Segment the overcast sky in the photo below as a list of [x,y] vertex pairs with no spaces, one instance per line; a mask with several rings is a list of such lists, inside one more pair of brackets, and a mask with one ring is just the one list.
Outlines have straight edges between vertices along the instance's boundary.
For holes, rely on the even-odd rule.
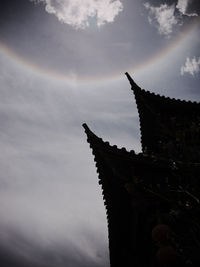
[[200,81],[200,5],[199,0],[146,0],[14,0],[0,0],[0,173],[0,261],[3,267],[72,267],[109,266],[109,259],[106,216],[93,157],[81,125],[85,121],[95,133],[111,143],[137,152],[141,151],[138,116],[134,99],[124,74],[127,70],[139,85],[147,90],[166,96],[195,101],[200,101],[199,85]]

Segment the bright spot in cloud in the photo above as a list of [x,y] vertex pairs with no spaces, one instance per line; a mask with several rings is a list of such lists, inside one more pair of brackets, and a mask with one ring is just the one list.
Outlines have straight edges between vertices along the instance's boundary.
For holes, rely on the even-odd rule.
[[196,74],[200,72],[200,56],[197,60],[196,57],[194,57],[191,59],[188,57],[187,56],[185,64],[181,67],[181,75],[185,75],[183,74],[188,73],[192,75],[193,77],[195,73]]
[[98,28],[99,27],[107,23],[114,22],[115,17],[123,10],[123,6],[120,0],[63,0],[30,0],[37,3],[42,1],[45,5],[45,8],[48,13],[53,14],[57,17],[59,21],[70,25],[77,29],[84,29],[90,25],[90,19],[95,17]]

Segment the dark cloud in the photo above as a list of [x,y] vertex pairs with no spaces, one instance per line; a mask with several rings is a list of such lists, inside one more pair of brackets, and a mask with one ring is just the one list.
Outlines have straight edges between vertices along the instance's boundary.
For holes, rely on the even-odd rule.
[[84,248],[81,250],[72,243],[68,241],[66,244],[62,244],[53,243],[49,246],[47,245],[45,246],[28,239],[19,234],[19,231],[15,232],[7,229],[6,234],[6,240],[1,239],[0,250],[0,262],[1,266],[8,267],[58,267],[66,267],[64,266],[75,267],[79,266],[82,267],[98,267],[105,266],[105,259],[103,259],[104,255],[96,254],[94,258],[88,255]]
[[198,13],[196,14],[200,15],[200,2],[197,0],[192,0],[189,2],[188,9],[188,13]]

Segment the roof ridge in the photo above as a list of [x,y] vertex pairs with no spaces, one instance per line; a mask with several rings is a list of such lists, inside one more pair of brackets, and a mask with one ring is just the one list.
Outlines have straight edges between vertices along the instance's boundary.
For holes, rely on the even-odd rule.
[[86,123],[83,123],[82,125],[85,130],[86,136],[87,134],[88,140],[87,140],[91,145],[90,141],[91,139],[89,138],[93,138],[93,140],[97,139],[97,142],[101,142],[103,145],[107,147],[113,151],[115,150],[116,151],[123,153],[130,153],[134,155],[136,154],[134,150],[128,150],[124,147],[119,148],[117,145],[111,145],[109,141],[105,141],[92,132]]
[[153,96],[160,97],[162,99],[164,99],[168,101],[176,101],[177,103],[188,104],[196,105],[200,105],[200,100],[199,102],[195,101],[188,100],[171,97],[167,97],[169,96],[162,95],[158,93],[152,92],[148,90],[144,89],[137,85],[137,84],[133,79],[127,71],[125,74],[126,75],[128,80],[129,80],[131,86],[131,90],[135,93],[135,90],[141,91],[145,93],[149,94]]

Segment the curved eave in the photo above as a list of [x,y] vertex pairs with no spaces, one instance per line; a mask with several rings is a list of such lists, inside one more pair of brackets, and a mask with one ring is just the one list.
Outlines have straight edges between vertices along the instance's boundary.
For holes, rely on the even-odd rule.
[[148,107],[150,111],[149,113],[151,113],[151,108],[154,109],[154,107],[162,113],[162,112],[166,112],[166,110],[170,110],[170,112],[174,112],[174,114],[181,114],[179,113],[190,115],[190,114],[194,114],[200,116],[200,103],[178,99],[163,96],[163,95],[156,94],[152,92],[144,90],[137,85],[130,75],[126,72],[125,74],[130,83],[131,87],[132,90],[134,94],[139,115],[140,127],[141,139],[142,151],[145,152],[145,147],[147,146],[149,133],[153,129],[150,129],[149,124],[149,120],[146,115],[145,113],[145,109],[148,105]]
[[[109,199],[110,195],[110,191],[108,189],[108,196],[107,193],[107,185],[112,186],[112,182],[110,176],[105,174],[106,165],[110,168],[116,167],[116,171],[119,172],[119,167],[124,173],[126,169],[128,174],[133,166],[139,170],[143,170],[148,172],[148,169],[158,169],[161,173],[164,171],[170,172],[170,171],[173,166],[174,162],[165,159],[160,157],[158,159],[154,156],[148,156],[141,153],[137,154],[132,150],[128,151],[124,148],[119,149],[116,145],[112,146],[107,142],[104,141],[92,132],[86,124],[83,124],[87,136],[87,140],[90,145],[90,147],[94,156],[94,160],[96,164],[97,171],[99,180],[99,182],[102,186],[103,195],[105,200]],[[123,177],[115,175],[115,181],[118,183],[123,184]],[[176,162],[176,165],[182,167],[180,162]],[[106,201],[105,203],[106,209],[108,204]],[[146,182],[148,183],[148,179]]]
[[[123,180],[127,177],[127,173],[131,174],[131,179],[127,182],[134,184],[132,173],[132,167],[136,168],[142,177],[145,185],[153,186],[168,185],[168,184],[178,186],[180,183],[185,189],[190,185],[199,185],[198,177],[197,173],[200,173],[200,165],[194,165],[186,164],[179,162],[173,162],[169,160],[158,158],[154,156],[148,156],[141,153],[136,155],[134,151],[127,152],[125,148],[120,149],[115,146],[111,146],[109,142],[105,142],[91,131],[87,125],[88,124],[83,124],[87,136],[87,140],[91,147],[96,165],[98,175],[99,183],[102,187],[102,191],[107,218],[110,255],[110,259],[111,267],[123,266],[126,260],[123,256],[118,258],[118,254],[120,254],[120,250],[116,252],[116,235],[120,235],[120,248],[122,243],[128,248],[132,249],[129,237],[131,236],[129,231],[133,226],[130,220],[132,212],[130,208],[130,199],[127,200],[128,193],[125,188],[126,181]],[[112,173],[114,167],[116,167],[117,174],[121,174],[119,164],[122,164],[122,175],[117,175]],[[181,176],[184,181],[179,181]],[[175,172],[175,176],[171,174]],[[188,177],[187,173],[191,173]],[[122,262],[118,261],[122,258]],[[119,226],[119,220],[121,224]]]
[[[87,140],[93,153],[98,175],[99,183],[101,185],[103,198],[106,211],[108,230],[109,247],[110,253],[110,260],[111,266],[117,266],[115,260],[116,257],[115,252],[115,232],[113,232],[115,228],[116,220],[115,219],[117,215],[118,211],[116,209],[116,193],[114,187],[115,187],[115,183],[109,175],[109,171],[104,160],[104,153],[106,154],[105,158],[109,155],[115,155],[119,158],[129,158],[131,154],[134,157],[135,154],[134,151],[128,153],[125,148],[119,149],[115,146],[110,146],[109,142],[105,142],[91,131],[88,126],[84,122],[83,126],[85,130],[87,136]],[[121,197],[117,196],[119,202]],[[124,205],[126,209],[127,205]]]
[[87,136],[87,140],[90,145],[91,148],[93,149],[101,147],[103,149],[104,149],[109,152],[114,153],[120,156],[120,155],[124,157],[130,157],[130,155],[134,157],[135,156],[135,152],[133,150],[129,151],[125,150],[127,149],[123,147],[121,148],[119,148],[115,145],[112,146],[108,141],[103,141],[103,139],[94,134],[87,125],[85,122],[83,125],[82,125],[85,130],[85,132]]
[[188,101],[180,99],[172,98],[164,96],[165,95],[156,94],[147,90],[143,89],[137,85],[135,81],[132,78],[128,72],[125,73],[125,74],[130,83],[131,87],[132,91],[133,89],[134,94],[138,92],[135,91],[140,91],[140,93],[148,95],[155,98],[155,97],[159,100],[163,102],[164,101],[165,101],[169,104],[183,105],[187,105],[185,106],[193,108],[200,110],[200,102],[192,101]]
[[82,126],[85,130],[85,132],[87,136],[87,142],[89,143],[93,153],[95,162],[97,163],[96,154],[99,150],[104,151],[107,155],[111,155],[115,156],[120,159],[130,162],[130,164],[143,164],[147,166],[150,165],[161,166],[167,168],[171,167],[171,161],[165,159],[161,157],[157,158],[153,155],[154,156],[148,155],[148,156],[143,153],[140,153],[136,154],[134,150],[127,151],[125,147],[119,148],[115,145],[110,145],[109,141],[105,141],[92,132],[85,122]]
[[[83,126],[85,130],[87,137],[87,141],[90,145],[90,147],[94,156],[94,160],[96,164],[97,170],[99,177],[99,184],[103,184],[104,178],[102,174],[101,169],[100,163],[102,158],[106,158],[108,156],[116,159],[122,162],[128,163],[129,166],[136,166],[140,169],[145,168],[143,169],[154,168],[163,171],[168,171],[173,170],[175,165],[177,169],[182,170],[183,174],[188,168],[191,172],[195,171],[200,172],[200,163],[196,162],[185,162],[177,160],[176,161],[164,158],[160,156],[153,155],[147,155],[143,153],[136,154],[133,150],[128,151],[124,148],[119,148],[115,145],[111,146],[109,142],[105,141],[101,138],[94,134],[84,122]],[[99,155],[101,151],[103,154]],[[146,182],[148,183],[148,179]],[[104,195],[104,190],[103,193]]]
[[[84,127],[86,135],[87,135],[87,141],[90,145],[90,147],[92,150],[97,167],[97,172],[99,173],[98,163],[99,161],[97,157],[98,152],[100,151],[104,153],[102,157],[107,155],[115,157],[125,162],[129,162],[129,164],[140,166],[145,165],[146,167],[151,166],[161,169],[171,169],[174,163],[181,168],[186,167],[199,167],[200,169],[200,163],[192,163],[188,162],[186,165],[184,162],[178,161],[174,161],[166,159],[160,156],[158,157],[155,155],[147,155],[143,153],[136,154],[134,150],[128,151],[123,147],[124,148],[119,148],[115,145],[112,146],[108,141],[105,141],[92,132],[85,122],[82,126]],[[99,176],[100,180],[103,177]]]

